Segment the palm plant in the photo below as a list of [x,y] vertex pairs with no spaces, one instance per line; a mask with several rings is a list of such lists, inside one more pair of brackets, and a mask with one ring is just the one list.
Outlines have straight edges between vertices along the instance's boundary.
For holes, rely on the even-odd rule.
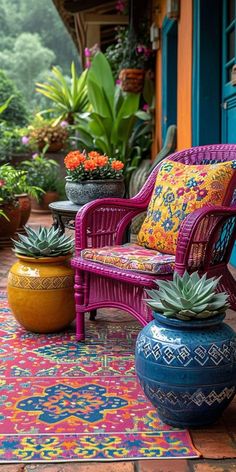
[[70,86],[67,82],[60,70],[56,67],[52,67],[52,75],[54,76],[48,78],[48,83],[37,83],[36,91],[42,94],[49,99],[53,103],[52,108],[43,111],[42,113],[53,112],[57,117],[55,123],[56,124],[66,119],[71,124],[73,123],[75,114],[84,112],[88,110],[88,99],[86,82],[87,80],[87,70],[83,71],[79,77],[77,73],[74,62],[71,63],[71,73]]

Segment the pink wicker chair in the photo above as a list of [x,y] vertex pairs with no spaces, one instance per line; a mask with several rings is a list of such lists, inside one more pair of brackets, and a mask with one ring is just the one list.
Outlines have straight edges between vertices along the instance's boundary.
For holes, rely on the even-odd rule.
[[[85,336],[84,325],[84,313],[89,311],[94,320],[97,308],[106,307],[114,307],[125,310],[135,317],[143,325],[147,324],[152,318],[151,311],[143,300],[145,296],[144,289],[154,287],[156,279],[171,279],[173,275],[153,275],[122,269],[108,265],[83,259],[80,255],[82,249],[117,245],[121,244],[128,226],[132,218],[147,208],[152,193],[159,165],[152,173],[140,192],[134,197],[130,199],[108,199],[96,200],[83,207],[76,217],[76,254],[72,261],[72,265],[75,269],[76,332],[76,340],[83,340]],[[236,213],[235,200],[236,174],[227,193],[227,200],[224,207],[210,205],[194,212],[183,220],[179,233],[175,262],[175,270],[181,275],[186,270],[190,272],[197,270],[201,273],[207,272],[209,277],[222,275],[218,291],[228,291],[231,307],[236,310],[236,284],[227,267],[235,239],[236,233]],[[232,160],[236,160],[236,145],[209,145],[211,146],[196,147],[173,154],[167,158],[187,164],[207,164]]]

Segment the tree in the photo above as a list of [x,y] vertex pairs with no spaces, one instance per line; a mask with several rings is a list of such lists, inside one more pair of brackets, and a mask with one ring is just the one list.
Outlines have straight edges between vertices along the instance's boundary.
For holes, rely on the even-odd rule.
[[27,123],[27,119],[28,115],[24,101],[22,96],[15,86],[13,82],[6,76],[4,72],[0,70],[0,103],[2,104],[8,100],[11,96],[13,97],[9,103],[7,108],[3,112],[1,115],[1,120],[5,120],[11,125],[16,125],[23,126]]
[[28,101],[30,101],[34,92],[35,87],[35,83],[37,80],[39,75],[44,71],[49,70],[55,58],[54,52],[42,45],[41,40],[38,34],[22,33],[16,40],[13,50],[11,51],[5,49],[3,52],[0,52],[0,62],[3,69],[7,71],[9,76],[14,80],[16,84],[23,92]]

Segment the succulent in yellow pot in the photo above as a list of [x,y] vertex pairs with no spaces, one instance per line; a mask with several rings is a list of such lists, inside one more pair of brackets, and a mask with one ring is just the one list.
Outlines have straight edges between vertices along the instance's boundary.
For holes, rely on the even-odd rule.
[[70,237],[64,234],[61,235],[58,229],[42,227],[36,230],[29,227],[25,227],[26,235],[18,234],[18,240],[13,240],[14,246],[14,250],[19,260],[12,267],[9,272],[7,288],[9,305],[17,321],[25,328],[30,331],[40,333],[47,333],[60,331],[70,324],[73,320],[75,316],[74,295],[74,272],[68,263],[73,250],[74,242]]

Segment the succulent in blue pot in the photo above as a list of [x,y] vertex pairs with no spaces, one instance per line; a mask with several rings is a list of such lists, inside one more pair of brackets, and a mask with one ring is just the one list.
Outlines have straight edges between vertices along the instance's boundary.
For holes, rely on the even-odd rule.
[[145,394],[158,410],[158,414],[163,421],[176,427],[199,427],[210,424],[217,420],[220,415],[234,397],[236,384],[236,335],[232,328],[223,322],[228,304],[227,293],[217,293],[217,285],[220,279],[215,277],[207,279],[206,274],[200,277],[197,272],[190,274],[186,272],[182,277],[175,272],[172,281],[157,280],[158,290],[146,290],[149,297],[146,302],[153,310],[154,320],[149,323],[139,334],[136,345],[136,371]]

